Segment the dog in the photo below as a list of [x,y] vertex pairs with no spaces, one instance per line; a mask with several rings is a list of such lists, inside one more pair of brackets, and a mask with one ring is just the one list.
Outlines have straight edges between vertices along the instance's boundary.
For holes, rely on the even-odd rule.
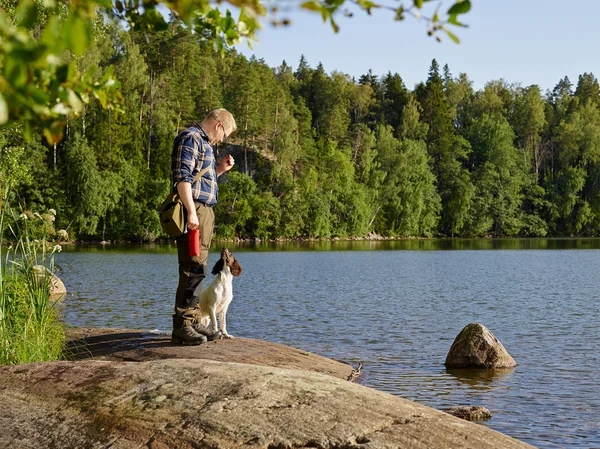
[[233,297],[232,282],[234,276],[239,276],[242,272],[242,268],[238,262],[227,248],[223,248],[221,252],[221,258],[217,261],[212,270],[212,274],[217,276],[208,287],[202,292],[199,303],[200,313],[199,319],[202,325],[207,326],[210,322],[210,328],[212,333],[218,333],[217,315],[218,315],[222,334],[224,338],[232,339],[235,338],[228,333],[226,327],[226,314]]

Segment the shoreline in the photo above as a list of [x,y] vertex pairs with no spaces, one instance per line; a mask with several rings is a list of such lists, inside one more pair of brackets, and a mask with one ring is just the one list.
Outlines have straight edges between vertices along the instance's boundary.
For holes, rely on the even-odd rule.
[[[423,241],[490,241],[494,240],[507,241],[529,240],[540,241],[565,241],[588,240],[600,240],[600,236],[566,236],[544,237],[518,237],[496,236],[468,237],[447,237],[443,236],[435,237],[422,237],[378,236],[353,237],[306,237],[284,238],[269,239],[251,238],[246,239],[234,238],[213,238],[211,247],[217,243],[252,244],[282,244],[332,242],[400,242]],[[78,240],[57,242],[57,244],[62,246],[77,245],[113,245],[117,244],[134,245],[150,245],[154,244],[163,245],[175,245],[175,239],[158,238],[151,241],[127,240]],[[1,245],[5,246],[13,243],[4,241]]]

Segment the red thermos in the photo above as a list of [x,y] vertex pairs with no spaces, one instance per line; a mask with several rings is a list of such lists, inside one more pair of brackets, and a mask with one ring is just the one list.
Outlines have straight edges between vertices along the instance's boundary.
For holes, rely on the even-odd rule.
[[200,254],[199,229],[188,230],[189,248],[189,255],[192,257],[199,256]]

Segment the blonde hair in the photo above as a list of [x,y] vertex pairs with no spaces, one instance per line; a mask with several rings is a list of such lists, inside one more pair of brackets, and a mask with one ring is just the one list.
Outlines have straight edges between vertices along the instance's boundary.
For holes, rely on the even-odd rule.
[[235,120],[233,116],[230,112],[223,108],[221,108],[210,111],[204,120],[207,121],[220,122],[226,130],[228,130],[227,134],[229,135],[236,131],[237,127]]

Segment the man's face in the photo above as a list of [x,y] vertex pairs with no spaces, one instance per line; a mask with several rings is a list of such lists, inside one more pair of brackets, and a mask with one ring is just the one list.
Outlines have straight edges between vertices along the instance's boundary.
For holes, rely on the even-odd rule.
[[225,142],[229,136],[230,133],[227,132],[224,125],[223,126],[222,122],[217,122],[218,131],[217,129],[218,134],[216,135],[220,136],[218,138],[217,143]]

